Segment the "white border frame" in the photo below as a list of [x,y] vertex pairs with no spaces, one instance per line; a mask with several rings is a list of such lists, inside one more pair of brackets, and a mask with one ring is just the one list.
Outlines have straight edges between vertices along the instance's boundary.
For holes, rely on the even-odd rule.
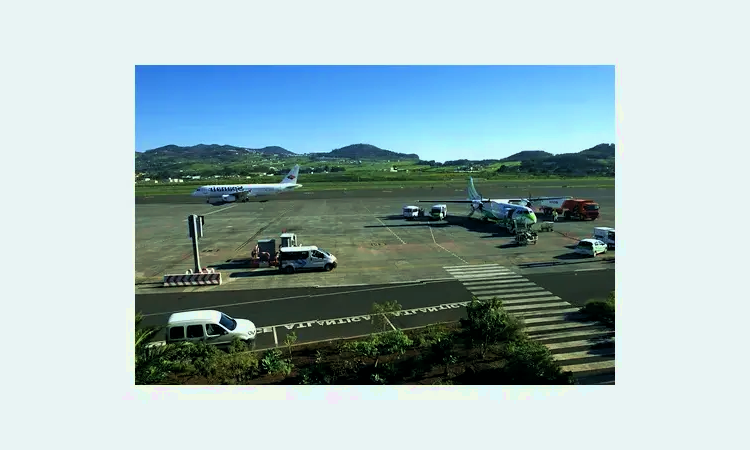
[[[728,289],[740,276],[733,244],[724,248],[725,259],[702,259],[710,234],[698,225],[705,204],[728,211],[726,198],[745,190],[730,151],[745,147],[746,138],[729,135],[742,128],[745,104],[738,97],[748,92],[734,86],[747,78],[739,56],[744,13],[722,10],[721,22],[701,23],[708,12],[684,2],[470,2],[382,1],[365,5],[348,2],[217,2],[131,2],[115,4],[90,1],[17,3],[7,8],[3,106],[6,188],[32,184],[20,198],[6,198],[5,236],[12,260],[6,256],[7,275],[22,274],[23,285],[12,276],[3,296],[17,317],[34,318],[6,323],[39,345],[6,344],[5,375],[12,384],[5,400],[12,429],[52,446],[69,436],[79,446],[154,447],[184,442],[193,446],[224,443],[236,433],[242,445],[315,445],[368,448],[382,445],[464,447],[476,444],[575,447],[601,442],[629,449],[646,439],[650,446],[676,447],[712,430],[708,420],[694,427],[700,405],[717,421],[732,409],[702,405],[701,386],[713,381],[730,390],[739,353],[730,353],[727,325],[719,334],[707,330],[725,320],[718,308],[731,301],[730,323],[742,319],[745,303],[732,302],[745,296]],[[132,363],[134,64],[293,64],[617,64],[617,194],[618,262],[617,385],[613,387],[533,388],[524,387],[332,388],[133,387]],[[196,427],[194,417],[171,415],[172,411],[220,412],[227,422]],[[170,405],[178,400],[222,400],[222,405]],[[121,340],[101,327],[111,321],[127,331]],[[713,447],[732,442],[729,432],[711,436]],[[80,330],[80,334],[28,334],[33,330]],[[653,252],[654,238],[670,246],[668,252]],[[391,403],[387,400],[444,400],[439,403]],[[291,405],[262,400],[319,400]],[[717,72],[723,78],[714,84],[704,82]],[[714,403],[722,396],[713,386]]]

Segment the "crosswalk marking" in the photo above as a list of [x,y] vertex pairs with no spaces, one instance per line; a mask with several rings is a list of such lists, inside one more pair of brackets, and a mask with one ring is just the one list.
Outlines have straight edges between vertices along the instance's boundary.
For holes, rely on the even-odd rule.
[[502,279],[494,280],[487,280],[471,282],[463,282],[462,284],[467,287],[480,287],[484,286],[507,285],[511,285],[519,283],[527,283],[528,281],[524,278],[520,276],[515,276]]
[[533,291],[544,290],[544,288],[534,285],[515,285],[511,286],[507,286],[512,289],[499,289],[495,288],[485,289],[469,289],[474,294],[490,294],[500,292],[500,293],[521,292]]
[[604,328],[596,322],[582,322],[579,309],[549,291],[507,268],[496,264],[445,266],[446,272],[463,284],[471,294],[479,300],[488,300],[496,297],[502,301],[506,310],[513,315],[522,319],[525,324],[525,329],[531,338],[545,345],[553,354],[553,358],[559,362],[563,370],[582,375],[605,376],[606,380],[597,382],[597,384],[613,384],[615,367],[615,347],[601,348],[593,348],[597,343],[603,340],[614,339],[614,332]]
[[541,303],[548,302],[561,301],[562,299],[557,296],[552,295],[550,296],[537,297],[531,298],[519,299],[507,300],[503,300],[503,304],[506,305],[524,304],[533,303]]
[[609,360],[601,361],[590,363],[584,363],[572,365],[565,365],[561,366],[563,371],[579,372],[592,370],[613,369],[612,372],[614,376],[615,363],[615,359]]

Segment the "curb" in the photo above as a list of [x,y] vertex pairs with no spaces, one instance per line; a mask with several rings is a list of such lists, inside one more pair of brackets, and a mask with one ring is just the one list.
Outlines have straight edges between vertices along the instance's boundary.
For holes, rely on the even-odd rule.
[[546,267],[564,265],[582,264],[591,263],[612,263],[616,262],[614,258],[610,258],[606,259],[598,259],[583,261],[554,261],[534,263],[518,264],[517,267],[522,268],[529,268]]

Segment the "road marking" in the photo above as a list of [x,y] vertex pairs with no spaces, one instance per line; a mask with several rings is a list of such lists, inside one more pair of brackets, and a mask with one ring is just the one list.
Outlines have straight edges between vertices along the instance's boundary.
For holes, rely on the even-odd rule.
[[561,366],[561,369],[565,372],[578,372],[590,370],[613,369],[615,368],[615,360],[607,360],[598,362],[577,364],[571,365]]
[[574,271],[576,272],[591,271],[606,270],[609,268],[587,268],[585,269],[578,269]]
[[537,297],[544,294],[553,295],[549,292],[544,291],[542,292],[518,293],[514,294],[510,294],[480,295],[476,297],[480,300],[488,300],[492,298],[496,297],[502,300],[507,298],[511,298],[516,299],[524,297]]
[[529,298],[510,300],[501,300],[504,306],[505,305],[527,304],[532,303],[539,303],[562,300],[559,296],[549,295],[549,296]]
[[443,250],[449,253],[466,264],[470,264],[468,262],[457,255],[436,242],[432,228],[430,223],[428,223],[428,227],[430,231],[432,239],[434,244]]
[[545,317],[533,318],[523,318],[524,323],[528,324],[532,324],[550,322],[557,322],[566,320],[566,314],[559,314]]
[[485,269],[470,271],[466,270],[462,271],[454,271],[450,272],[452,276],[458,277],[462,277],[474,275],[495,275],[493,274],[502,275],[510,275],[514,273],[507,269],[501,269],[487,268]]
[[278,346],[278,339],[275,325],[274,327],[272,327],[274,339],[274,343],[277,348]]
[[610,331],[598,329],[588,330],[564,332],[547,334],[541,335],[534,338],[541,342],[564,338],[576,337],[589,336],[589,339],[602,339],[609,338],[613,331]]
[[[216,210],[206,213],[202,214],[198,214],[204,216],[205,216],[213,214],[232,208],[237,206],[237,204],[233,204],[221,209]],[[183,219],[183,222],[187,222],[187,219]]]
[[482,289],[470,290],[471,293],[477,295],[487,295],[496,294],[500,295],[506,293],[514,293],[530,291],[536,291],[545,290],[543,287],[531,285],[525,286],[518,285],[520,286],[511,286],[514,288],[508,289],[496,289],[498,288],[490,289]]
[[365,206],[365,208],[372,216],[376,218],[376,220],[380,223],[398,239],[402,244],[406,244],[397,234],[373,213],[370,209]]
[[450,271],[455,270],[461,270],[469,268],[475,268],[486,267],[491,266],[496,268],[500,268],[502,267],[496,264],[488,264],[468,265],[468,262],[467,265],[463,266],[443,266],[444,269],[450,272]]
[[555,303],[546,303],[528,304],[512,306],[508,306],[503,309],[510,311],[524,310],[533,309],[545,309],[569,306],[569,303],[565,302],[559,302]]
[[396,328],[388,318],[387,315],[384,315],[384,318],[388,324],[393,329],[391,330],[396,331]]
[[503,279],[514,278],[520,278],[522,276],[511,273],[481,273],[483,274],[460,275],[453,275],[458,280],[468,280],[472,281],[489,280]]
[[609,356],[613,356],[615,352],[615,348],[606,348],[608,349],[593,350],[596,353],[592,353],[592,350],[579,351],[579,352],[556,354],[553,355],[554,359],[558,361],[563,361],[576,359],[587,358],[602,356],[602,357]]
[[499,280],[488,280],[472,281],[462,282],[463,285],[468,288],[471,287],[479,287],[481,286],[512,283],[524,283],[529,281],[519,275],[512,277],[517,279],[511,279],[511,277],[507,277],[503,279]]
[[543,311],[520,312],[514,313],[515,316],[526,320],[527,317],[532,319],[532,316],[544,316],[550,314],[575,313],[579,312],[579,308],[563,308],[559,309]]
[[570,348],[591,346],[592,342],[589,340],[579,340],[575,341],[571,341],[555,343],[543,344],[551,350],[563,349]]
[[[527,327],[526,331],[530,333],[548,331],[571,329],[577,328],[590,327],[598,325],[597,323],[593,322],[577,323],[573,322],[573,323],[550,325],[537,326],[531,327]],[[536,339],[536,336],[532,336],[533,339]],[[540,336],[541,339],[547,336]],[[563,304],[559,305],[563,307]]]
[[452,274],[468,274],[472,273],[495,272],[504,272],[513,273],[509,269],[501,267],[481,267],[474,269],[464,268],[444,269]]

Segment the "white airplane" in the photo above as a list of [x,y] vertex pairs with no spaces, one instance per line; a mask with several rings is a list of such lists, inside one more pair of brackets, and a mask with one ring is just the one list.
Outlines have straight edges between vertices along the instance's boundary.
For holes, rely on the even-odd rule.
[[198,188],[190,195],[194,197],[202,197],[207,199],[207,203],[211,203],[211,200],[220,200],[224,202],[233,202],[237,201],[244,202],[248,201],[252,197],[260,197],[276,195],[284,192],[288,192],[301,187],[301,184],[297,184],[299,168],[299,165],[295,165],[292,169],[280,183],[262,184],[226,185],[206,185]]
[[470,176],[467,189],[468,199],[464,200],[419,200],[419,202],[442,203],[460,203],[471,204],[470,218],[476,212],[480,213],[484,219],[502,223],[511,228],[514,228],[513,220],[521,224],[530,226],[536,223],[537,219],[533,209],[530,208],[531,204],[527,199],[492,199],[484,198],[479,194],[474,186],[473,180]]

